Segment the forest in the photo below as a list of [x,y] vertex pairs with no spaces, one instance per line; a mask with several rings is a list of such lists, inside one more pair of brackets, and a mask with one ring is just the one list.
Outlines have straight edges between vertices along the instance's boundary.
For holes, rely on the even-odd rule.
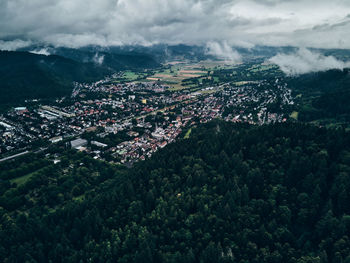
[[[0,225],[0,262],[172,262],[215,263],[238,262],[343,263],[350,263],[350,134],[343,129],[326,129],[299,123],[289,123],[254,126],[213,121],[192,129],[190,134],[156,153],[149,159],[137,163],[129,169],[92,160],[82,154],[72,152],[64,153],[62,162],[56,167],[43,161],[34,163],[38,166],[45,165],[47,170],[31,177],[25,184],[19,185],[1,172]],[[4,171],[14,169],[9,165],[4,164],[0,167]],[[12,176],[17,176],[22,171],[12,171]],[[26,167],[30,173],[35,167]]]
[[322,124],[324,123],[337,124],[347,124],[344,126],[349,126],[350,116],[350,109],[349,105],[350,93],[350,80],[349,69],[345,69],[343,70],[330,70],[325,72],[321,72],[306,74],[289,79],[289,84],[295,94],[300,96],[299,103],[299,120],[306,122],[317,121]]
[[150,56],[141,54],[117,54],[101,53],[101,58],[103,58],[103,63],[99,64],[93,61],[95,53],[84,52],[71,50],[59,49],[58,55],[39,55],[26,52],[20,52],[0,51],[0,90],[1,94],[0,101],[0,110],[2,104],[15,103],[19,103],[26,99],[36,99],[55,98],[70,95],[73,89],[73,82],[92,82],[102,79],[116,71],[131,69],[142,69],[148,67],[153,68],[160,65]]

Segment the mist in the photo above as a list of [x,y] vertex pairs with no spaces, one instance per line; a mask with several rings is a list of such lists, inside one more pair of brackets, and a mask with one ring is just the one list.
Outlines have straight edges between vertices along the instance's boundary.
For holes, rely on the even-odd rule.
[[221,43],[217,42],[208,42],[206,46],[206,54],[211,55],[219,59],[227,61],[232,63],[236,63],[241,61],[241,57],[239,53],[231,47],[228,43],[224,41],[224,42]]
[[326,56],[316,52],[310,50],[305,48],[301,48],[294,53],[290,54],[279,54],[269,59],[269,62],[273,63],[279,66],[282,71],[288,76],[292,76],[314,72],[325,71],[333,69],[337,69],[342,70],[350,67],[350,62],[345,62],[337,59],[333,56]]
[[14,51],[18,49],[30,46],[33,43],[30,41],[26,41],[19,39],[9,41],[5,41],[0,39],[0,50],[9,51]]
[[104,57],[106,56],[102,55],[99,55],[97,52],[92,59],[95,64],[102,65],[104,61]]
[[41,55],[43,55],[48,56],[52,54],[50,53],[48,48],[43,48],[41,49],[36,49],[29,52],[31,53]]

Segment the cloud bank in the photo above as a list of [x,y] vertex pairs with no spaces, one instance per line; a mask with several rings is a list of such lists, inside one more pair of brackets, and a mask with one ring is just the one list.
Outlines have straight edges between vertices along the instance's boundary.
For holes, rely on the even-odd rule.
[[319,48],[350,48],[350,0],[318,0],[317,3],[313,0],[148,0],[57,0],[53,1],[43,0],[0,0],[0,49],[12,50],[38,43],[46,45],[61,46],[76,48],[88,45],[108,46],[113,45],[133,44],[150,45],[160,43],[176,44],[180,43],[204,45],[213,41],[219,43],[226,43],[230,46],[251,47],[255,45],[312,47]]
[[290,54],[279,54],[269,59],[269,62],[277,64],[284,73],[290,76],[293,76],[308,73],[322,71],[326,71],[332,69],[337,69],[342,70],[345,68],[350,68],[350,62],[345,62],[338,60],[332,56],[325,56],[316,52],[313,52],[304,48],[300,48],[296,53]]

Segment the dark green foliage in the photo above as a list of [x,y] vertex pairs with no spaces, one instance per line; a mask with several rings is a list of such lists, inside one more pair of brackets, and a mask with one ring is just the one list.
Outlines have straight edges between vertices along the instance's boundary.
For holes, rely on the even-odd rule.
[[25,99],[53,98],[63,96],[70,95],[73,87],[73,82],[90,82],[101,79],[119,70],[132,69],[141,69],[149,67],[155,67],[159,65],[149,56],[137,54],[117,54],[101,53],[100,56],[103,56],[103,64],[97,64],[93,62],[93,57],[95,53],[84,52],[76,50],[62,50],[57,53],[67,56],[65,57],[54,55],[47,56],[34,54],[26,52],[16,52],[0,51],[0,104],[20,102]]
[[[112,167],[106,173],[115,173],[112,179],[96,188],[82,202],[67,202],[62,209],[58,209],[53,213],[46,212],[39,204],[24,213],[20,210],[0,209],[0,262],[86,262],[273,262],[348,262],[350,253],[350,135],[342,130],[328,130],[296,123],[271,125],[262,127],[216,122],[212,122],[206,125],[193,128],[189,139],[182,139],[155,154],[151,159],[138,163],[129,171],[119,171]],[[106,169],[89,165],[89,169],[79,168],[79,175],[89,177],[90,169]],[[78,194],[80,190],[74,187],[73,194]]]
[[338,70],[332,70],[325,72],[321,72],[303,75],[290,80],[290,85],[297,95],[297,93],[302,94],[301,107],[299,115],[299,119],[302,121],[311,121],[323,119],[334,119],[334,122],[350,122],[350,108],[349,104],[350,94],[350,79],[349,68],[342,71]]
[[349,114],[350,112],[350,80],[348,84],[349,89],[331,91],[327,93],[322,95],[316,100],[315,100],[313,104],[316,108],[321,109],[325,112],[326,116],[337,116],[343,114]]
[[73,81],[92,81],[103,77],[111,72],[111,71],[98,67],[93,64],[81,63],[72,60],[57,56],[51,56],[37,55],[25,52],[14,52],[0,51],[0,90],[1,92],[0,103],[18,102],[24,99],[43,98],[49,98],[67,95],[70,95]]
[[80,62],[96,62],[96,58],[104,58],[99,62],[100,66],[110,68],[116,71],[124,70],[129,69],[137,69],[154,68],[160,66],[154,59],[152,55],[145,54],[141,51],[142,52],[136,52],[121,50],[105,49],[107,50],[95,50],[89,47],[78,49],[71,49],[61,47],[63,48],[56,48],[52,50],[54,54],[74,60]]

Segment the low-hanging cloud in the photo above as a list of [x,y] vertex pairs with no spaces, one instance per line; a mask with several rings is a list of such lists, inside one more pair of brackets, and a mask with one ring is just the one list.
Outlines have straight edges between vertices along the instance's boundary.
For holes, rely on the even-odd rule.
[[208,42],[206,46],[207,49],[206,52],[209,55],[215,56],[216,58],[231,62],[233,63],[241,61],[241,57],[239,53],[236,51],[226,42],[221,43],[217,42]]
[[337,69],[342,70],[350,67],[350,62],[344,62],[339,60],[332,56],[325,56],[317,52],[310,51],[309,49],[304,48],[300,48],[297,52],[290,54],[279,54],[269,59],[269,62],[273,63],[279,66],[282,71],[286,74],[290,76],[298,75],[303,74],[314,72],[325,71],[332,69]]
[[13,51],[22,48],[30,46],[33,43],[30,41],[26,41],[19,39],[9,41],[5,41],[0,39],[0,50],[9,51]]
[[35,49],[29,52],[31,53],[39,55],[43,55],[48,56],[52,53],[50,53],[48,48],[43,48],[39,49]]
[[102,55],[101,55],[97,53],[96,53],[93,58],[94,59],[92,59],[95,64],[102,65],[104,61],[104,57],[106,56]]

